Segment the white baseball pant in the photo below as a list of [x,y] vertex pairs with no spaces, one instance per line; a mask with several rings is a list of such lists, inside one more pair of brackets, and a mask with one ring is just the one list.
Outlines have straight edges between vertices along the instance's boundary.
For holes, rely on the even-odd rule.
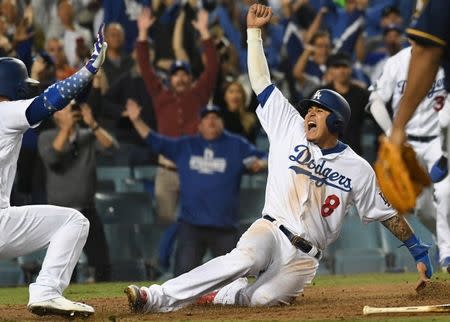
[[80,256],[89,232],[89,221],[79,212],[73,209],[47,205],[12,207],[0,209],[0,259],[12,258],[24,255],[43,248],[48,247],[41,270],[35,282],[29,285],[29,304],[60,297],[69,284],[73,270]]
[[[216,296],[215,303],[251,306],[267,305],[268,306],[291,302],[302,292],[305,285],[310,284],[316,273],[318,266],[318,260],[302,252],[293,246],[285,235],[272,223],[264,219],[257,219],[242,236],[237,245],[230,253],[216,258],[176,278],[170,280],[161,285],[152,285],[148,288],[143,288],[148,294],[147,311],[164,312],[175,311],[192,303],[199,297],[217,289],[223,287]],[[252,284],[248,284],[246,280],[241,278],[247,276],[257,276],[256,281]]]
[[[439,249],[440,260],[441,264],[445,258],[450,256],[450,176],[448,175],[443,180],[433,185],[436,213],[436,232],[437,242]],[[442,153],[440,139],[436,138],[430,142],[423,142],[409,141],[412,145],[418,156],[427,167],[429,172],[434,162],[440,158]],[[418,215],[421,216],[421,211],[430,209],[430,207],[420,202],[418,203]]]

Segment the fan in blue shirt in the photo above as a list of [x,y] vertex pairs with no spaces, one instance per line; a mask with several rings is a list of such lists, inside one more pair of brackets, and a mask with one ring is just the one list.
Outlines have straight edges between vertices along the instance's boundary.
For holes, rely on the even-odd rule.
[[[179,218],[181,225],[180,231],[187,225],[193,230],[197,229],[195,234],[189,234],[195,238],[202,232],[197,230],[205,227],[207,232],[214,228],[223,232],[228,236],[231,231],[234,238],[228,239],[227,247],[222,247],[224,252],[231,250],[237,241],[236,236],[238,223],[239,191],[241,178],[245,171],[258,172],[267,168],[266,153],[259,151],[243,137],[225,131],[220,109],[215,106],[208,106],[202,109],[200,114],[199,133],[195,135],[172,138],[158,134],[150,129],[140,118],[140,108],[134,101],[129,100],[126,106],[128,116],[139,134],[147,143],[151,147],[152,151],[163,155],[175,163],[180,177],[180,203],[181,207]],[[193,263],[185,271],[201,263]],[[217,231],[216,238],[221,233]]]

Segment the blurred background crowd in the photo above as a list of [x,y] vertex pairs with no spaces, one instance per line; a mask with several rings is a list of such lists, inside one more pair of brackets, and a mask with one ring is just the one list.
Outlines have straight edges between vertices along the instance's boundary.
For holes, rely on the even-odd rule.
[[[135,129],[130,113],[139,109],[141,119],[152,129],[171,138],[197,134],[206,114],[202,109],[209,104],[222,120],[225,130],[243,137],[263,152],[268,150],[268,141],[255,115],[257,100],[250,87],[247,73],[246,18],[247,8],[255,1],[243,0],[0,0],[0,55],[17,57],[24,61],[31,76],[41,82],[37,91],[76,72],[90,54],[93,38],[102,22],[106,23],[105,36],[108,46],[106,61],[87,92],[63,112],[56,113],[54,120],[29,130],[24,136],[12,199],[13,206],[46,202],[78,208],[91,220],[91,236],[86,246],[87,267],[95,271],[84,274],[92,280],[157,278],[162,271],[172,271],[170,260],[173,248],[188,241],[176,239],[181,208],[177,206],[180,186],[175,164],[150,149]],[[370,84],[379,77],[385,60],[409,44],[403,31],[409,23],[415,3],[409,0],[271,0],[258,2],[272,6],[275,16],[263,32],[264,47],[273,81],[294,105],[320,88],[331,88],[343,95],[349,102],[352,112],[350,123],[341,139],[370,162],[374,160],[379,130],[365,109],[368,102]],[[223,229],[212,236],[204,235],[195,247],[203,249],[194,256],[200,262],[209,246],[214,256],[234,247],[236,236],[217,252],[216,237],[246,225],[245,220],[258,217],[263,205],[265,174],[253,175],[252,164],[243,174],[239,196],[241,204],[230,212],[246,213],[244,218],[232,214],[232,224],[200,227]],[[18,259],[29,279],[39,260],[34,257]],[[95,132],[100,126],[105,135],[87,143],[81,130],[89,128]],[[144,275],[130,273],[138,264],[128,264],[127,259],[142,259]],[[73,191],[63,193],[57,181],[62,179],[71,182]],[[145,6],[151,8],[150,14],[142,17]],[[336,272],[334,265],[328,265],[330,272]],[[63,170],[72,167],[70,175]]]

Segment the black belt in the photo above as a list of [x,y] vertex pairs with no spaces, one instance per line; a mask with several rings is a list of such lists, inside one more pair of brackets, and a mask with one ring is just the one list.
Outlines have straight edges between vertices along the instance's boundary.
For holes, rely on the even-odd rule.
[[438,137],[436,136],[421,136],[407,135],[408,140],[422,142],[429,142]]
[[[290,231],[284,226],[282,225],[278,225],[278,228],[284,233],[291,243],[294,246],[303,252],[317,259],[321,259],[322,252],[305,239],[299,236],[294,234]],[[264,215],[263,218],[271,222],[275,222],[276,220],[270,216],[268,215]]]

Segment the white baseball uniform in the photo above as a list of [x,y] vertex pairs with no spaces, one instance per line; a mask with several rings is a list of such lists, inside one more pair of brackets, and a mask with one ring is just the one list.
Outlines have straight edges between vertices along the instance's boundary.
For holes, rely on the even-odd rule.
[[[444,73],[441,67],[431,88],[425,98],[420,104],[406,127],[406,133],[408,137],[408,141],[414,149],[420,161],[430,170],[433,165],[442,155],[439,119],[442,109],[448,104],[447,93],[444,87]],[[411,47],[407,47],[388,59],[381,76],[370,89],[384,102],[383,106],[372,105],[371,112],[376,114],[378,109],[382,109],[387,102],[391,100],[394,114],[398,111],[398,104],[404,92],[408,73],[409,62],[411,58]],[[418,215],[425,220],[431,215],[436,217],[436,231],[441,264],[445,258],[450,256],[450,228],[449,224],[450,212],[450,177],[448,176],[440,182],[433,185],[434,195],[437,205],[433,207],[426,203],[427,196],[422,196],[418,202]],[[389,121],[382,127],[387,128],[391,126]]]
[[[376,183],[375,175],[370,165],[349,147],[340,143],[333,149],[322,150],[316,145],[307,141],[303,125],[304,120],[278,89],[271,84],[259,29],[248,29],[249,73],[253,89],[259,95],[260,105],[257,109],[257,115],[268,136],[270,143],[268,163],[268,177],[263,215],[273,217],[274,222],[262,218],[255,221],[242,236],[234,250],[161,285],[154,285],[142,289],[148,293],[147,311],[167,312],[179,309],[193,302],[197,297],[222,287],[215,298],[214,303],[255,306],[260,305],[274,305],[291,302],[315,276],[320,261],[314,256],[317,250],[323,250],[338,237],[347,211],[353,204],[364,222],[383,221],[397,214],[384,199]],[[281,229],[281,225],[310,242],[314,246],[309,255],[293,246]],[[246,276],[256,276],[256,282],[248,284]]]
[[48,247],[46,256],[36,282],[31,284],[29,289],[30,293],[29,304],[61,297],[64,290],[68,285],[74,268],[78,260],[88,235],[89,227],[89,222],[83,215],[74,209],[45,205],[11,207],[9,200],[16,171],[16,166],[22,140],[22,135],[30,126],[25,115],[25,111],[34,99],[16,101],[0,102],[0,239],[0,259],[12,258],[27,254],[42,248]]

